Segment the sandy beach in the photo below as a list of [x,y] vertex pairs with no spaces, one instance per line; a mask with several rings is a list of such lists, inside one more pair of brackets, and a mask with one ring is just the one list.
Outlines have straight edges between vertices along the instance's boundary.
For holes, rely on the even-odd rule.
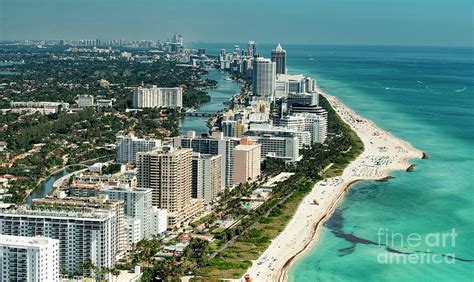
[[[268,249],[254,262],[247,272],[254,281],[286,281],[288,277],[288,271],[295,260],[305,254],[316,242],[322,225],[329,217],[352,184],[361,180],[379,180],[388,177],[391,171],[400,170],[406,170],[410,167],[409,159],[422,158],[423,152],[414,148],[408,143],[380,128],[373,122],[358,115],[335,97],[319,91],[330,103],[339,116],[354,130],[364,143],[364,152],[355,160],[348,165],[341,176],[328,179],[318,182],[307,196],[302,201],[295,214],[281,234],[274,239]],[[319,205],[314,204],[315,199]]]

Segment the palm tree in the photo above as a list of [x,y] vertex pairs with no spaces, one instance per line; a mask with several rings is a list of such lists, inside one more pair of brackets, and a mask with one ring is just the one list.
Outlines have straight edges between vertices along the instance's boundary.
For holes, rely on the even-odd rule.
[[110,272],[113,276],[115,281],[117,281],[117,277],[120,275],[120,271],[114,266],[110,271]]

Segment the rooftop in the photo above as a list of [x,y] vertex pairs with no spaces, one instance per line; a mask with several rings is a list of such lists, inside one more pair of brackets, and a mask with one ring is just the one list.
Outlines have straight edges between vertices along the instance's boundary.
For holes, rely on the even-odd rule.
[[259,144],[254,144],[250,145],[237,145],[234,150],[239,151],[250,151],[256,148],[262,146]]
[[42,247],[42,246],[56,243],[57,245],[59,242],[59,240],[54,239],[46,237],[30,237],[20,236],[4,235],[0,235],[0,245],[5,245],[11,247]]
[[1,212],[0,216],[9,216],[18,217],[27,216],[43,218],[56,218],[75,219],[80,218],[84,219],[99,220],[108,219],[112,214],[110,212],[103,210],[96,210],[92,211],[82,210],[58,209],[47,209],[43,208],[39,209],[30,208],[23,206],[15,209],[9,209]]

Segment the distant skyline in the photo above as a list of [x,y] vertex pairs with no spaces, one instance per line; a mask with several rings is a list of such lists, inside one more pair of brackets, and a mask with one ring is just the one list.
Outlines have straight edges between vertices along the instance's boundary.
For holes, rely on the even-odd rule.
[[470,0],[354,0],[293,0],[289,1],[275,0],[242,0],[238,1],[212,0],[161,0],[157,1],[141,0],[0,0],[0,40],[39,39],[118,39],[139,40],[144,39],[163,40],[175,33],[181,33],[187,42],[245,42],[251,38],[260,43],[272,43],[277,42],[305,44],[411,45],[454,46],[474,46],[474,6]]

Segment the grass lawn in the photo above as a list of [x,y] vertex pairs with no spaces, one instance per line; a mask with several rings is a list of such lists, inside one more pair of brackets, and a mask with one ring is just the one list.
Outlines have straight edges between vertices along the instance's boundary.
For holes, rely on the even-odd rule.
[[[206,281],[218,280],[224,278],[239,278],[244,275],[246,270],[251,266],[252,260],[256,260],[265,250],[271,242],[271,239],[276,237],[285,227],[292,217],[306,193],[295,193],[292,197],[288,198],[286,202],[275,209],[279,210],[271,216],[262,219],[259,224],[246,235],[241,237],[233,244],[215,258],[210,261],[210,265],[204,268],[200,269],[199,273],[201,277],[205,277]],[[200,281],[197,277],[195,281]]]

